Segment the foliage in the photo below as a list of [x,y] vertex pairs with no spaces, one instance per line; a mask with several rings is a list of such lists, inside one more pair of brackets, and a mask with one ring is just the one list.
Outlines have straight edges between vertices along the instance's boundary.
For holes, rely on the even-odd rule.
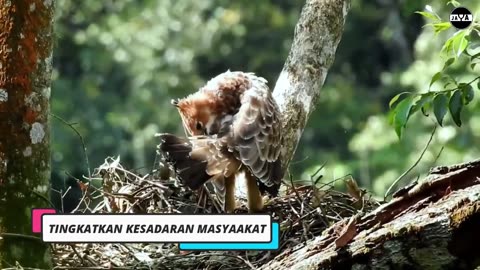
[[[170,99],[183,96],[194,91],[213,76],[228,69],[254,72],[266,78],[272,89],[289,50],[295,25],[304,1],[235,1],[111,0],[59,1],[56,32],[58,40],[54,55],[55,79],[52,89],[52,112],[74,125],[84,138],[91,167],[97,167],[108,156],[120,156],[125,167],[149,171],[155,159],[155,142],[153,134],[157,132],[183,133],[178,114],[169,103]],[[468,83],[478,75],[478,66],[469,67],[466,52],[473,56],[471,45],[447,67],[443,68],[447,59],[438,57],[444,42],[456,32],[451,28],[435,33],[433,26],[421,27],[436,20],[415,13],[429,3],[443,22],[453,8],[440,0],[418,1],[361,1],[354,1],[333,66],[329,72],[316,110],[311,116],[299,145],[290,170],[295,179],[309,180],[322,164],[327,163],[317,175],[323,175],[320,185],[351,173],[361,186],[380,194],[418,158],[418,153],[430,136],[433,113],[432,105],[427,112],[431,117],[421,117],[421,107],[417,106],[418,94],[425,94],[435,73],[442,70],[442,76],[431,85],[432,94]],[[480,148],[475,142],[480,139],[480,115],[474,113],[480,106],[478,95],[466,95],[466,99],[474,98],[461,111],[462,129],[456,129],[447,109],[443,121],[421,163],[405,179],[415,179],[418,174],[435,163],[454,163],[476,158]],[[78,178],[87,173],[82,145],[69,126],[53,119],[53,169],[56,175],[66,171]],[[389,103],[394,96],[403,92],[410,92],[399,97],[393,108],[410,95],[413,104],[405,103],[397,121],[407,118],[409,131],[402,133],[402,140],[398,140],[395,130],[389,127]],[[463,3],[474,13],[480,14],[480,3]],[[437,89],[448,82],[447,74],[460,84],[451,83],[446,89]],[[471,31],[468,42],[475,42],[476,35]]]
[[[389,114],[389,123],[394,126],[398,137],[401,137],[410,116],[419,111],[428,117],[431,109],[436,120],[440,126],[443,126],[445,115],[449,112],[455,124],[459,127],[462,125],[461,113],[464,106],[468,105],[474,98],[475,94],[473,83],[477,83],[476,89],[480,90],[480,75],[467,82],[459,82],[451,72],[449,72],[449,67],[457,61],[459,61],[462,56],[467,58],[467,62],[472,71],[480,60],[480,52],[476,52],[474,48],[480,43],[472,40],[474,34],[480,35],[480,21],[473,21],[473,23],[467,28],[456,31],[451,37],[446,40],[441,50],[441,55],[445,60],[442,69],[433,75],[426,93],[419,93],[403,92],[392,98],[389,104],[392,109]],[[435,13],[431,6],[426,5],[426,11],[418,11],[417,13],[434,22],[426,25],[432,26],[436,35],[451,28],[451,23],[443,21],[439,15]],[[444,90],[438,91],[432,91],[431,88],[435,83],[443,83]],[[450,1],[456,7],[461,5],[456,1]]]
[[[289,45],[283,45],[285,40],[289,40],[295,19],[291,14],[297,14],[297,9],[285,10],[293,4],[280,4],[271,9],[272,3],[260,4],[246,2],[242,4],[218,1],[196,1],[190,2],[165,0],[121,1],[90,1],[59,2],[57,30],[58,42],[54,61],[56,69],[53,97],[53,112],[72,123],[77,123],[76,127],[85,138],[92,167],[98,164],[107,156],[121,155],[123,161],[135,168],[152,167],[155,151],[153,134],[157,132],[183,132],[179,125],[180,119],[175,109],[170,104],[170,99],[183,96],[196,90],[210,78],[221,72],[231,69],[254,71],[274,82],[277,71],[270,69],[265,65],[277,66],[280,71],[284,58],[275,53],[260,55],[253,45],[264,35],[263,31],[279,29],[269,34],[263,46],[272,46],[271,52],[283,49],[285,56]],[[53,160],[55,169],[85,173],[85,165],[77,162],[83,154],[77,138],[65,124],[56,121],[53,132],[54,151]],[[246,32],[245,23],[252,23],[251,28],[258,27],[252,24],[265,23],[265,30],[259,28],[245,40]],[[241,44],[248,42],[249,46]]]

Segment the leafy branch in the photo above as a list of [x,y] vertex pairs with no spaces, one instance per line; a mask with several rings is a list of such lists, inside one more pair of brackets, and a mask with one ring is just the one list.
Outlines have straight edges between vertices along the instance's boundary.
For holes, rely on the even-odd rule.
[[[436,120],[442,127],[448,111],[455,123],[459,128],[462,124],[461,115],[463,108],[471,102],[475,96],[474,85],[477,83],[475,87],[480,91],[480,75],[469,82],[458,82],[455,78],[449,71],[449,67],[463,57],[467,58],[471,69],[474,70],[476,65],[480,62],[480,52],[474,53],[469,53],[469,49],[473,47],[479,43],[472,42],[472,35],[476,34],[480,36],[480,23],[474,19],[469,27],[457,31],[449,38],[445,42],[440,53],[447,60],[444,62],[442,70],[434,74],[431,78],[428,91],[424,93],[401,92],[392,98],[389,104],[390,110],[388,118],[390,124],[394,127],[398,137],[401,138],[407,123],[411,116],[420,111],[427,117],[432,109]],[[436,36],[452,27],[451,23],[443,21],[439,15],[433,11],[432,7],[427,5],[424,10],[415,12],[432,21],[424,26],[432,26]],[[436,91],[431,90],[431,86],[442,81],[444,90]],[[460,6],[459,2],[452,0],[447,3],[456,7]]]

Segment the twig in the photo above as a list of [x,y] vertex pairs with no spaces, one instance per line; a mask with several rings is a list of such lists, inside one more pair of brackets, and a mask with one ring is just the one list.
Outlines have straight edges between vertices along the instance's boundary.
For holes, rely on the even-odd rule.
[[77,249],[76,249],[74,244],[70,244],[69,246],[71,247],[73,251],[77,256],[80,260],[82,264],[83,262],[84,264],[84,259],[82,257],[78,252]]
[[384,201],[386,201],[386,199],[390,194],[391,191],[396,184],[412,170],[416,167],[423,157],[423,156],[428,148],[433,138],[436,131],[437,125],[435,125],[428,141],[421,153],[419,157],[413,165],[409,168],[392,183],[386,192],[384,196]]
[[80,133],[74,126],[72,123],[69,123],[65,120],[59,116],[55,115],[57,114],[50,113],[51,115],[69,127],[76,133],[80,140],[82,145],[86,163],[89,179],[91,178],[90,164],[89,162],[86,145],[83,137]]
[[32,189],[33,194],[39,197],[46,202],[53,208],[56,208],[52,202],[47,198],[41,194],[33,190]]
[[41,238],[34,236],[21,234],[13,233],[0,233],[0,237],[8,237],[17,238],[21,238],[25,239],[38,241],[43,243],[43,240]]
[[309,156],[308,156],[304,157],[304,158],[300,160],[294,161],[291,162],[290,165],[294,165],[304,162],[309,159]]
[[337,178],[334,179],[326,183],[322,183],[322,185],[321,186],[317,188],[317,190],[321,190],[323,188],[327,186],[330,188],[332,188],[334,183],[340,180],[344,179],[349,176],[352,177],[352,174],[347,174],[347,175]]
[[[285,249],[293,250],[294,246],[321,234],[324,229],[331,223],[350,216],[355,213],[350,206],[352,199],[350,195],[328,188],[313,208],[311,200],[319,189],[310,185],[299,187],[294,185],[294,178],[290,177],[290,189],[291,193],[273,199],[271,204],[266,205],[267,209],[280,224],[282,238],[281,251],[256,251],[246,256],[240,252],[222,252],[195,254],[184,254],[176,255],[178,247],[174,245],[162,245],[162,255],[153,255],[154,264],[153,268],[165,269],[179,267],[190,269],[255,269]],[[94,186],[88,188],[95,192],[100,191],[107,201],[113,200],[117,201],[119,209],[114,211],[119,213],[130,212],[134,206],[134,212],[145,213],[154,204],[154,212],[186,212],[180,209],[198,207],[196,200],[198,193],[193,192],[183,185],[177,186],[174,178],[165,179],[161,181],[142,176],[125,169],[121,165],[111,166],[107,164],[101,167],[106,173],[101,177],[107,182],[112,184],[113,190],[106,192]],[[99,255],[103,253],[102,244],[86,246],[76,245],[77,252],[68,249],[69,255],[66,259],[59,259],[57,263],[67,263],[76,269],[105,269],[93,267],[91,263],[101,266],[113,262]],[[122,262],[123,267],[148,267],[131,255],[137,252],[136,246],[130,245],[121,247],[121,254],[129,258]],[[220,212],[214,195],[204,186],[205,202],[202,212]],[[104,205],[96,207],[93,212],[109,213],[113,211],[104,201]],[[90,254],[95,257],[82,256],[83,263],[78,260],[76,254]],[[81,201],[81,206],[88,202],[88,196]],[[239,212],[247,212],[246,208],[242,207]],[[372,206],[371,202],[366,202],[367,208]],[[110,264],[113,269],[123,269]],[[63,256],[59,252],[56,256]],[[58,267],[55,269],[66,269]],[[124,194],[115,194],[120,192]],[[292,239],[288,241],[284,239]]]
[[[54,270],[57,269],[61,270],[65,269],[69,269],[88,270],[106,270],[110,269],[121,270],[130,270],[133,268],[129,267],[102,267],[98,266],[88,267],[74,267],[74,268],[67,266],[66,267],[62,266],[57,266],[53,268]],[[25,267],[24,269],[26,269]]]
[[294,184],[293,178],[291,173],[289,173],[289,177],[292,189],[293,189],[295,194],[296,194],[296,199],[302,204],[303,204],[303,200],[297,190]]
[[20,267],[10,267],[8,268],[2,268],[2,270],[21,270],[19,269],[24,270],[44,270],[40,268],[23,267],[19,268]]
[[[14,265],[13,265],[7,261],[5,259],[1,258],[1,261],[9,266],[14,267]],[[9,269],[13,269],[18,270],[16,268],[11,268]]]
[[442,153],[444,149],[444,146],[442,146],[439,152],[436,157],[432,163],[433,164],[429,167],[434,167],[436,164]]
[[79,209],[82,204],[83,203],[84,203],[87,196],[88,190],[84,190],[86,191],[83,191],[83,195],[77,206],[76,205],[75,209],[72,210],[71,213],[74,213],[79,210]]
[[312,185],[316,185],[322,177],[322,175],[319,176],[315,181],[313,180],[316,175],[324,168],[327,163],[328,162],[325,162],[310,176],[311,178]]

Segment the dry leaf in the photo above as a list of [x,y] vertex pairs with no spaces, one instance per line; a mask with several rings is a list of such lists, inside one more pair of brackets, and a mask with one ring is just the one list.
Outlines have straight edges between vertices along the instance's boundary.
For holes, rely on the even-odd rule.
[[358,201],[362,199],[363,195],[363,192],[359,187],[357,183],[353,178],[354,177],[349,177],[349,178],[345,180],[345,183],[347,188],[348,194],[354,198]]

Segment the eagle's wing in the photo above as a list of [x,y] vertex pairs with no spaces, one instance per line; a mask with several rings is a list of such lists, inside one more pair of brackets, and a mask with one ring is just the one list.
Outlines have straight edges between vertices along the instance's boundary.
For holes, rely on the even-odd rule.
[[[252,74],[236,73],[238,81],[232,87],[219,87],[225,90],[224,95],[236,95],[241,100],[230,103],[236,110],[231,110],[232,114],[224,116],[218,133],[212,136],[189,138],[188,142],[175,138],[170,135],[163,135],[161,148],[176,171],[178,177],[184,180],[191,188],[196,189],[209,180],[214,184],[219,199],[223,201],[225,194],[225,181],[239,170],[241,166],[245,167],[258,179],[260,191],[267,190],[271,195],[275,196],[281,183],[282,173],[280,158],[282,143],[281,121],[278,107],[273,98],[265,80]],[[237,89],[239,85],[244,85],[246,89]],[[245,78],[248,81],[245,85]]]
[[242,98],[242,104],[238,112],[235,116],[231,130],[229,141],[229,147],[237,157],[251,172],[263,184],[268,187],[279,186],[281,182],[282,174],[281,164],[280,160],[282,137],[280,115],[278,107],[271,94],[265,81],[258,78],[253,78],[251,88],[245,92]]
[[190,188],[194,190],[198,189],[204,184],[208,182],[212,183],[219,201],[222,206],[225,202],[226,190],[225,183],[226,179],[236,173],[241,165],[240,161],[235,158],[232,153],[228,151],[226,140],[229,137],[224,137],[219,139],[215,136],[194,136],[187,138],[182,138],[172,134],[165,133],[155,135],[160,138],[161,143],[158,147],[165,161],[175,173],[177,179]]
[[206,164],[205,172],[210,176],[211,176],[210,181],[213,185],[217,197],[221,205],[224,205],[226,192],[225,183],[226,179],[234,175],[239,169],[241,165],[240,161],[234,157],[232,153],[228,151],[227,143],[228,137],[219,137],[221,138],[216,137],[203,138],[196,140],[189,138],[193,146],[190,155],[193,159],[200,160],[204,160]]

